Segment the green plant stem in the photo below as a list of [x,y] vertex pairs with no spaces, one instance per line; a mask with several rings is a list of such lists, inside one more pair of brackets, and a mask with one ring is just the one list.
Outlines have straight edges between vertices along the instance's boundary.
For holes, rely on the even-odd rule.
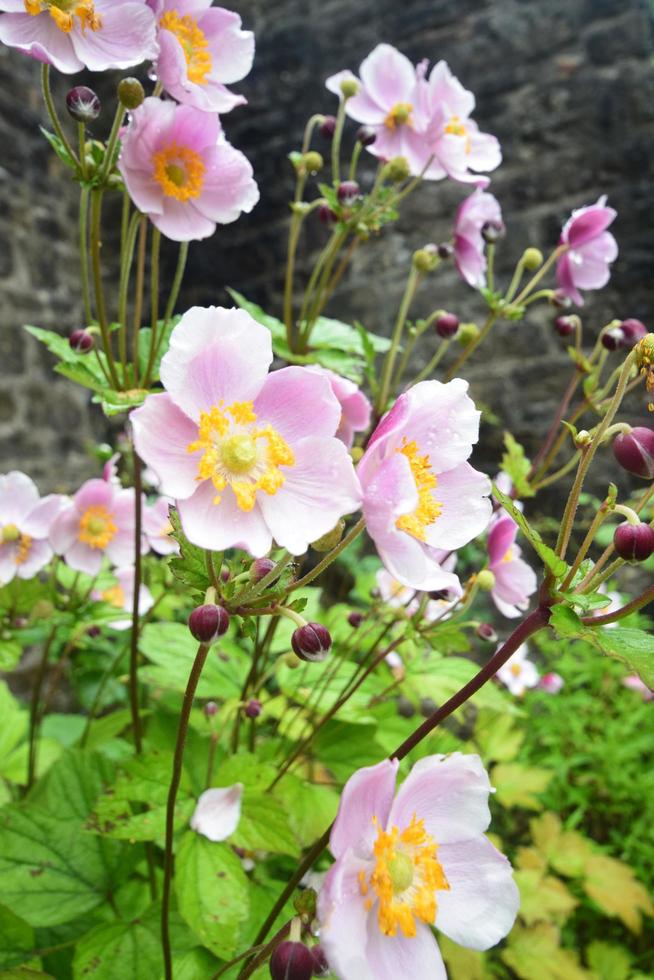
[[419,339],[433,322],[436,318],[436,314],[432,313],[427,319],[423,320],[420,326],[416,326],[405,342],[403,353],[400,359],[392,384],[395,391],[399,390],[400,383],[405,372],[411,355]]
[[451,367],[448,370],[445,376],[445,380],[447,381],[454,377],[464,364],[471,356],[477,348],[481,345],[488,335],[493,326],[499,317],[499,313],[491,312],[480,332],[471,343],[467,345]]
[[134,379],[134,386],[138,389],[140,372],[139,359],[139,339],[142,317],[147,246],[147,234],[148,228],[146,215],[141,215],[139,221],[139,227],[137,255],[134,310],[133,321],[132,352]]
[[570,586],[587,553],[590,548],[599,529],[609,515],[609,511],[605,500],[600,506],[591,523],[568,574],[560,587],[562,591],[567,590]]
[[102,191],[96,189],[91,192],[91,259],[97,316],[112,385],[116,391],[121,390],[113,354],[111,337],[108,325],[101,267],[101,223]]
[[547,273],[552,266],[568,249],[568,245],[560,245],[555,249],[545,261],[541,267],[527,284],[519,295],[512,301],[514,306],[519,306],[532,292],[535,287]]
[[36,772],[39,722],[39,705],[50,653],[56,634],[56,625],[51,628],[43,648],[32,694],[30,709],[29,743],[28,766],[26,792],[31,788],[34,782]]
[[343,130],[344,126],[346,109],[346,99],[343,95],[340,100],[335,129],[332,141],[331,153],[332,179],[335,184],[340,182],[340,154]]
[[582,375],[576,368],[569,381],[550,427],[544,441],[532,462],[527,478],[529,482],[538,475],[538,470],[541,463],[549,452],[558,434],[563,419],[567,411],[573,396],[581,380]]
[[78,150],[80,170],[81,176],[83,181],[86,181],[88,176],[88,170],[86,161],[85,146],[85,124],[80,122],[77,127],[78,135]]
[[326,304],[329,295],[328,291],[330,279],[334,265],[338,257],[340,250],[345,243],[349,232],[346,228],[345,232],[340,232],[335,244],[325,259],[313,293],[306,317],[306,322],[301,324],[303,329],[301,339],[302,349],[307,350],[310,336],[320,311]]
[[619,620],[634,612],[638,611],[653,601],[654,601],[654,586],[650,586],[648,589],[621,608],[605,615],[591,616],[582,618],[582,622],[586,625],[597,627],[606,626]]
[[105,183],[113,168],[114,159],[119,136],[120,129],[125,115],[125,107],[119,102],[117,107],[109,137],[106,146],[102,168],[100,172],[100,177],[101,183]]
[[81,281],[82,295],[86,325],[91,325],[93,318],[91,306],[89,275],[88,246],[89,248],[88,235],[89,188],[82,186],[80,194],[79,223],[79,244]]
[[431,376],[435,369],[437,367],[447,351],[450,345],[451,341],[447,339],[443,339],[440,344],[437,350],[427,365],[418,375],[413,382],[414,385]]
[[279,578],[284,570],[293,560],[294,556],[287,552],[276,562],[273,569],[269,572],[257,583],[247,588],[239,595],[234,598],[234,604],[241,605],[250,602],[262,593],[273,583]]
[[495,253],[496,247],[494,243],[488,242],[486,250],[486,262],[487,266],[486,271],[486,281],[487,287],[492,293],[494,290],[494,271]]
[[308,312],[313,301],[315,291],[321,280],[325,265],[329,265],[338,253],[349,232],[337,226],[333,231],[325,246],[320,253],[312,271],[303,299],[298,320],[300,335],[298,339],[298,347],[300,352],[305,351],[308,345],[313,325]]
[[156,342],[158,326],[159,312],[160,268],[161,233],[157,228],[153,226],[151,249],[150,278],[151,302],[151,324],[150,347],[146,371],[146,375],[149,375],[150,369],[150,360],[153,351],[156,347]]
[[188,255],[189,242],[183,242],[180,246],[177,265],[167,305],[165,311],[163,328],[157,340],[156,349],[153,345],[154,353],[154,357],[151,350],[150,360],[146,376],[143,381],[143,387],[148,388],[151,382],[152,373],[155,361],[160,351],[161,345],[168,332],[168,326],[172,317],[183,279]]
[[[595,576],[595,570],[593,570],[593,577],[590,584],[590,588],[586,587],[583,591],[595,591],[619,569],[624,566],[625,562],[622,558],[616,558],[608,567]],[[579,589],[575,591],[580,591]]]
[[118,320],[120,324],[119,337],[119,357],[121,362],[124,385],[128,385],[127,362],[127,306],[130,277],[137,232],[139,227],[140,215],[136,210],[129,220],[124,242],[121,251],[121,265],[119,283],[118,314]]
[[391,345],[387,353],[383,366],[379,392],[376,402],[376,412],[380,416],[385,412],[390,392],[389,389],[396,358],[400,347],[403,331],[411,304],[414,298],[422,277],[418,269],[412,264],[396,320],[391,341]]
[[161,924],[161,933],[165,980],[172,980],[173,974],[169,924],[169,917],[173,870],[173,845],[175,806],[182,773],[183,759],[191,711],[195,694],[210,647],[205,644],[200,644],[189,676],[181,710],[174,756],[172,776],[167,800],[162,903]]
[[335,548],[331,551],[312,569],[300,579],[290,584],[286,594],[306,586],[322,573],[362,532],[365,528],[365,521],[362,517],[343,538]]
[[359,160],[363,147],[361,141],[357,139],[354,146],[351,159],[348,176],[349,180],[355,180]]
[[62,127],[53,101],[50,84],[50,66],[47,64],[42,64],[41,69],[41,83],[43,99],[51,122],[57,136],[65,148],[71,159],[80,167],[80,163]]
[[254,971],[266,961],[275,949],[291,932],[292,925],[295,920],[291,920],[282,927],[269,942],[261,947],[259,952],[252,961],[246,964],[244,971],[239,976],[244,980],[251,976]]
[[205,563],[210,583],[216,591],[219,596],[221,592],[221,586],[214,562],[213,555],[210,551],[206,550],[205,553]]
[[567,462],[552,474],[538,481],[530,484],[535,493],[547,486],[556,482],[572,470],[577,463],[580,455],[578,450]]
[[89,709],[86,720],[84,731],[80,740],[80,748],[85,748],[89,737],[90,730],[107,684],[113,675],[121,660],[126,652],[127,647],[121,647],[118,653],[112,660],[109,666],[105,671],[101,678],[92,703]]
[[522,279],[525,270],[524,261],[524,254],[517,263],[510,283],[505,295],[504,299],[507,304],[511,302],[516,293]]
[[[614,546],[611,541],[591,570],[574,591],[581,592],[585,591],[591,582],[614,552]],[[654,482],[642,495],[634,505],[635,511],[638,515],[654,495]],[[610,578],[610,575],[605,576]]]
[[139,700],[138,674],[139,640],[139,602],[142,579],[141,541],[142,533],[142,508],[143,500],[141,470],[141,462],[134,448],[132,453],[133,463],[134,491],[134,583],[132,599],[132,616],[130,640],[130,658],[129,681],[130,707],[135,750],[137,755],[142,754],[142,735]]

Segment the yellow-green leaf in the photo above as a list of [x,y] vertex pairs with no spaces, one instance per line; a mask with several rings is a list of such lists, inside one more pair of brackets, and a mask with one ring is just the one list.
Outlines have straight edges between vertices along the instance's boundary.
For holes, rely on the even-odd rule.
[[500,953],[503,961],[523,980],[590,980],[591,975],[580,966],[577,955],[572,951],[561,948],[559,932],[556,926],[546,923],[541,923],[529,928],[515,926],[508,939],[508,947]]
[[544,875],[536,869],[522,869],[516,871],[514,876],[520,892],[520,916],[527,925],[551,921],[562,923],[568,918],[578,903],[560,879],[550,875]]
[[554,774],[551,770],[535,767],[530,767],[515,763],[500,763],[492,769],[491,782],[497,791],[496,798],[500,804],[507,807],[518,806],[528,809],[537,810],[542,809],[542,804],[536,794],[542,793],[546,789]]
[[485,980],[489,975],[484,966],[484,954],[459,946],[443,935],[439,935],[439,944],[442,955],[447,967],[449,980]]
[[569,877],[581,877],[584,873],[588,860],[595,854],[591,842],[575,831],[564,831],[558,817],[549,811],[530,821],[530,828],[533,841],[538,850],[544,855],[551,867],[559,873]]
[[654,917],[654,905],[650,896],[645,888],[636,878],[631,868],[626,864],[606,855],[595,854],[586,864],[586,878],[584,882],[584,888],[589,897],[594,900],[607,915],[618,918],[634,933],[640,933],[642,926],[642,915]]
[[587,946],[586,955],[588,964],[597,975],[598,980],[627,980],[630,976],[631,957],[627,949],[622,946],[613,945],[599,941],[594,941]]

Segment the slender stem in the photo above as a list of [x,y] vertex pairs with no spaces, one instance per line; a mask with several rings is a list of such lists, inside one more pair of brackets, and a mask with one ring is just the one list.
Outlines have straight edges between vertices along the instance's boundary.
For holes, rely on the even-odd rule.
[[530,483],[534,493],[556,482],[573,469],[578,462],[580,455],[577,450],[569,460],[553,473],[543,479]]
[[294,556],[287,552],[278,560],[273,569],[269,572],[257,583],[248,588],[234,599],[234,602],[240,605],[250,602],[263,592],[280,577],[285,568],[292,562]]
[[39,719],[39,704],[49,657],[56,633],[56,626],[52,626],[43,648],[32,694],[30,709],[29,747],[26,793],[32,787],[36,773]]
[[290,933],[292,925],[296,920],[291,920],[285,924],[265,946],[261,950],[252,961],[246,964],[244,969],[239,976],[239,980],[245,980],[252,975],[257,968],[265,962],[274,950]]
[[300,332],[299,347],[304,351],[308,345],[313,324],[309,311],[314,299],[314,295],[319,289],[326,266],[329,270],[334,259],[348,235],[348,231],[337,226],[332,232],[330,238],[319,255],[311,274],[302,303],[298,320]]
[[340,154],[342,137],[345,119],[346,105],[346,98],[342,96],[339,106],[335,130],[333,135],[331,151],[332,177],[335,183],[340,182]]
[[113,675],[118,665],[125,654],[126,649],[122,646],[105,671],[101,678],[92,703],[89,709],[86,720],[85,728],[80,740],[80,748],[84,748],[88,740],[92,724],[99,706],[105,689],[108,682]]
[[350,181],[355,179],[359,160],[363,147],[361,141],[357,139],[353,151],[350,164],[348,178]]
[[334,245],[326,257],[311,300],[305,322],[303,326],[302,341],[303,350],[307,348],[313,328],[321,310],[326,304],[329,294],[329,284],[333,268],[341,249],[347,238],[348,230],[341,232]]
[[[583,591],[594,591],[598,589],[601,584],[615,574],[615,572],[625,564],[624,560],[620,558],[616,558],[609,566],[596,576],[594,568],[593,570],[593,576],[590,583],[590,588],[586,587]],[[574,591],[582,591],[579,588]]]
[[562,421],[567,411],[573,396],[581,380],[582,375],[576,368],[569,381],[554,418],[543,443],[533,460],[527,479],[530,480],[537,475],[539,466],[548,453],[558,433]]
[[50,85],[50,66],[47,64],[42,64],[41,69],[41,84],[44,101],[47,111],[56,134],[63,145],[71,159],[79,166],[81,165],[61,125],[53,100]]
[[605,500],[600,506],[591,523],[585,536],[581,546],[565,579],[561,584],[560,589],[564,591],[569,588],[589,549],[600,527],[610,514]]
[[119,355],[122,367],[124,383],[127,384],[127,307],[130,276],[136,239],[140,218],[139,211],[134,211],[129,222],[121,254],[121,265],[119,283],[118,320],[120,324],[119,339]]
[[200,643],[189,677],[181,710],[173,764],[173,769],[167,802],[164,865],[161,924],[162,949],[164,962],[165,980],[173,980],[172,958],[169,925],[169,915],[173,869],[173,845],[175,806],[182,773],[183,759],[191,711],[195,694],[210,646]]
[[[585,591],[591,581],[597,574],[614,552],[614,546],[612,541],[606,548],[592,569],[577,587],[575,591],[580,592]],[[654,495],[654,482],[641,496],[637,503],[634,504],[634,509],[638,515]]]
[[101,182],[104,183],[107,179],[112,170],[119,133],[125,114],[125,107],[119,102],[117,107],[109,137],[106,146],[104,159],[100,176]]
[[153,344],[154,356],[151,355],[147,373],[142,383],[145,388],[149,387],[155,362],[168,331],[168,326],[172,317],[182,283],[188,255],[189,242],[183,242],[180,246],[175,274],[164,316],[164,324],[157,341],[156,349]]
[[161,231],[153,226],[152,236],[150,274],[151,306],[151,324],[150,347],[146,370],[146,377],[151,371],[151,362],[156,345],[159,315],[160,261]]
[[494,243],[488,242],[486,250],[486,258],[487,262],[486,277],[487,287],[492,293],[494,290],[494,275],[495,253],[496,248]]
[[445,376],[445,380],[449,380],[454,377],[456,373],[469,358],[477,348],[481,345],[488,335],[499,315],[497,312],[491,312],[479,334],[467,345],[454,363],[448,370]]
[[378,415],[383,414],[386,409],[389,393],[390,383],[396,358],[399,350],[403,331],[411,304],[414,298],[421,279],[421,275],[418,269],[412,265],[396,320],[390,347],[385,358],[376,406]]
[[631,613],[639,610],[654,600],[654,586],[650,586],[647,590],[619,609],[601,616],[591,616],[582,618],[582,622],[587,625],[601,627],[615,622],[620,619],[624,618]]
[[513,301],[513,306],[519,306],[526,297],[532,292],[534,288],[546,274],[554,263],[568,250],[568,245],[560,245],[555,249],[545,261],[541,267],[527,284],[519,295]]
[[205,550],[205,563],[210,583],[216,591],[219,596],[221,592],[221,584],[216,569],[211,551]]
[[121,390],[113,354],[111,337],[108,326],[101,267],[101,224],[102,190],[92,190],[91,195],[91,257],[97,316],[102,338],[103,346],[107,360],[111,381],[116,391]]
[[90,294],[88,251],[89,244],[88,237],[89,188],[82,186],[80,194],[79,225],[79,243],[81,282],[85,321],[85,325],[90,325],[93,319]]
[[85,150],[85,127],[84,123],[80,122],[77,127],[78,133],[78,152],[79,156],[80,172],[83,180],[87,181],[88,171]]
[[137,257],[134,311],[133,322],[132,353],[134,377],[134,384],[137,389],[139,385],[140,367],[139,335],[141,326],[143,303],[148,226],[146,215],[140,216]]
[[142,734],[139,701],[138,674],[139,640],[139,604],[142,576],[141,544],[142,530],[142,505],[143,501],[141,471],[141,462],[135,450],[132,452],[134,476],[134,580],[132,602],[132,619],[130,641],[130,658],[129,681],[130,706],[135,749],[138,756],[142,753]]
[[321,574],[338,556],[343,551],[361,534],[365,527],[365,519],[361,518],[343,538],[335,548],[331,551],[312,569],[300,579],[290,584],[287,593],[304,587]]
[[517,263],[510,283],[504,298],[506,303],[510,303],[518,289],[524,273],[524,254]]
[[444,338],[441,342],[437,350],[425,368],[418,375],[413,382],[414,385],[431,376],[431,375],[442,359],[448,349],[451,341]]

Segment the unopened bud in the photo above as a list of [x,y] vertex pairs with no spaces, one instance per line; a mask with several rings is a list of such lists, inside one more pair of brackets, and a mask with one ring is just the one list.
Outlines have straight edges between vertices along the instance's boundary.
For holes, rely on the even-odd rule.
[[302,660],[313,662],[320,662],[326,659],[331,649],[332,642],[329,632],[322,624],[311,622],[299,627],[293,632],[291,642],[294,653]]
[[254,583],[260,582],[274,568],[276,563],[272,560],[268,558],[257,558],[252,564],[249,571],[250,580]]
[[100,634],[101,630],[99,626],[91,626],[86,629],[86,634],[89,638],[93,639],[97,638]]
[[223,607],[212,604],[205,604],[194,609],[189,616],[188,623],[189,629],[195,639],[204,644],[211,643],[227,631],[229,624],[229,615]]
[[572,304],[570,298],[560,289],[555,289],[549,297],[549,304],[556,309],[568,309]]
[[592,438],[591,433],[587,430],[580,430],[576,435],[574,440],[577,448],[584,448],[588,446],[592,442]]
[[543,264],[544,258],[542,252],[538,249],[534,247],[530,247],[525,250],[522,257],[522,262],[525,269],[529,271],[535,271]]
[[397,156],[390,160],[388,164],[388,168],[387,172],[390,179],[396,183],[402,182],[410,176],[410,169],[409,164],[406,158],[402,156]]
[[642,523],[634,525],[625,522],[617,527],[614,534],[613,543],[617,554],[626,561],[646,561],[654,552],[654,531],[648,524]]
[[360,197],[360,187],[357,182],[348,180],[340,183],[337,190],[337,195],[339,203],[346,207],[351,207]]
[[621,327],[612,327],[604,332],[601,338],[601,342],[605,349],[614,352],[625,345],[626,336]]
[[443,339],[451,339],[457,332],[459,328],[459,318],[455,315],[444,311],[435,321],[436,334]]
[[417,250],[413,254],[412,259],[412,263],[415,269],[420,272],[425,273],[433,271],[439,263],[438,252],[436,246],[431,245]]
[[647,328],[640,320],[633,318],[628,318],[621,322],[620,326],[625,337],[625,346],[632,347],[642,339],[647,333]]
[[348,99],[356,95],[359,90],[359,84],[357,80],[353,78],[346,78],[341,81],[340,86],[341,92],[345,99]]
[[320,553],[329,552],[339,544],[342,538],[345,527],[345,521],[341,518],[332,530],[319,538],[311,544],[312,549]]
[[316,945],[310,949],[313,960],[313,975],[320,978],[329,976],[330,972],[330,969],[324,949],[320,945]]
[[314,960],[309,949],[302,942],[284,941],[277,946],[273,952],[270,961],[270,972],[272,980],[311,980],[314,969]]
[[316,151],[309,151],[303,155],[303,164],[306,172],[314,174],[323,169],[324,165],[323,155]]
[[447,242],[443,242],[438,245],[438,253],[440,258],[444,260],[451,258],[454,254],[454,247],[451,243]]
[[573,315],[562,315],[555,318],[554,325],[557,332],[561,337],[567,337],[571,335],[575,332],[577,318]]
[[347,618],[348,624],[354,629],[358,629],[361,625],[364,619],[364,615],[360,612],[356,611],[351,611]]
[[476,323],[471,322],[469,323],[460,323],[456,337],[457,341],[462,347],[466,347],[473,343],[479,335],[480,331]]
[[397,698],[396,705],[396,709],[399,716],[406,718],[411,718],[416,714],[414,704],[409,699],[402,695]]
[[327,115],[323,120],[319,127],[320,134],[326,139],[331,140],[334,135],[337,123],[336,117],[332,115]]
[[362,146],[367,147],[373,144],[376,140],[377,136],[376,132],[373,128],[364,125],[359,128],[356,134],[355,138]]
[[284,655],[283,660],[285,666],[292,670],[296,669],[301,666],[302,661],[291,650],[288,653]]
[[318,208],[318,216],[320,221],[327,226],[331,226],[337,222],[338,218],[337,214],[326,204],[321,204]]
[[496,643],[498,638],[497,634],[491,625],[487,623],[480,623],[476,631],[478,637],[485,642],[492,643]]
[[619,464],[628,472],[640,477],[650,480],[654,479],[654,430],[643,427],[635,427],[627,433],[619,434],[614,441],[612,447],[614,455]]
[[424,717],[428,717],[432,715],[437,709],[437,705],[433,699],[429,698],[422,698],[420,702],[420,714]]
[[258,718],[262,710],[262,704],[260,700],[256,699],[252,699],[245,705],[244,712],[248,718],[253,719]]
[[489,569],[483,569],[477,574],[476,581],[478,588],[482,591],[490,591],[495,587],[496,581],[494,573]]
[[216,716],[219,710],[218,704],[214,701],[208,701],[204,706],[203,711],[206,718],[210,719]]
[[98,118],[101,110],[101,103],[96,93],[91,89],[86,86],[76,86],[68,91],[66,98],[66,105],[68,112],[73,119],[80,123],[86,123],[91,122]]
[[84,354],[90,352],[94,345],[94,338],[88,331],[79,329],[72,332],[69,337],[69,345],[71,349],[79,353]]
[[139,107],[143,102],[145,98],[144,88],[139,80],[133,77],[128,77],[121,80],[118,85],[117,90],[118,98],[121,104],[128,110],[133,110]]
[[504,226],[501,222],[488,222],[481,228],[481,233],[484,240],[487,244],[494,244],[503,236],[505,231]]

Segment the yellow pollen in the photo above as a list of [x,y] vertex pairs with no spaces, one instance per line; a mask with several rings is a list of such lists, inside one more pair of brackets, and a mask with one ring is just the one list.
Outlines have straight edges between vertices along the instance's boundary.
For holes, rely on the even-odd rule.
[[117,532],[117,527],[113,519],[113,515],[102,505],[89,507],[82,516],[79,523],[78,539],[94,549],[105,549]]
[[25,11],[31,16],[35,16],[44,11],[48,12],[59,30],[69,34],[75,25],[76,17],[83,32],[88,28],[95,32],[102,28],[101,18],[95,11],[93,0],[24,0]]
[[514,553],[512,548],[510,547],[502,558],[500,563],[508,563],[514,560]]
[[203,452],[198,464],[197,481],[211,480],[218,493],[213,502],[220,503],[222,491],[230,485],[240,509],[247,512],[254,508],[258,490],[272,496],[284,485],[285,477],[280,466],[292,466],[296,463],[293,451],[279,433],[269,425],[256,428],[257,417],[251,402],[235,403],[226,407],[222,402],[201,414],[198,430],[198,440],[186,446],[189,453]]
[[209,45],[205,35],[198,25],[196,19],[189,15],[181,16],[175,11],[169,11],[164,13],[160,21],[160,27],[173,33],[182,47],[187,64],[187,72],[189,80],[193,83],[201,85],[207,85],[207,75],[212,71],[212,58],[208,49]]
[[201,193],[204,181],[205,166],[200,154],[188,147],[181,147],[174,142],[168,146],[154,154],[152,159],[153,167],[153,175],[162,188],[166,196],[173,197],[181,201],[197,198]]
[[109,604],[121,609],[125,608],[125,595],[124,591],[120,585],[116,585],[102,592],[102,599]]
[[431,468],[429,455],[420,456],[417,444],[413,441],[408,444],[405,439],[401,448],[397,450],[405,456],[409,462],[418,494],[418,505],[413,513],[399,517],[395,522],[397,528],[410,534],[418,540],[426,541],[425,528],[435,522],[440,515],[443,506],[434,499],[432,492],[437,486],[437,479]]
[[522,666],[518,663],[514,663],[510,665],[510,670],[513,676],[518,677],[522,671]]
[[438,845],[425,829],[424,820],[418,820],[414,814],[408,827],[401,831],[395,826],[388,832],[380,828],[373,849],[376,866],[367,878],[365,872],[359,873],[359,889],[364,898],[370,892],[375,892],[378,902],[377,919],[380,930],[385,936],[396,936],[399,928],[406,938],[416,937],[416,921],[433,924],[437,909],[436,892],[450,888],[437,856]]
[[392,131],[401,125],[406,124],[412,127],[412,120],[411,116],[413,111],[413,105],[409,103],[396,103],[387,115],[384,121],[385,127]]
[[471,151],[471,140],[466,126],[458,115],[453,115],[445,126],[443,131],[448,134],[465,137],[465,152],[469,154]]

